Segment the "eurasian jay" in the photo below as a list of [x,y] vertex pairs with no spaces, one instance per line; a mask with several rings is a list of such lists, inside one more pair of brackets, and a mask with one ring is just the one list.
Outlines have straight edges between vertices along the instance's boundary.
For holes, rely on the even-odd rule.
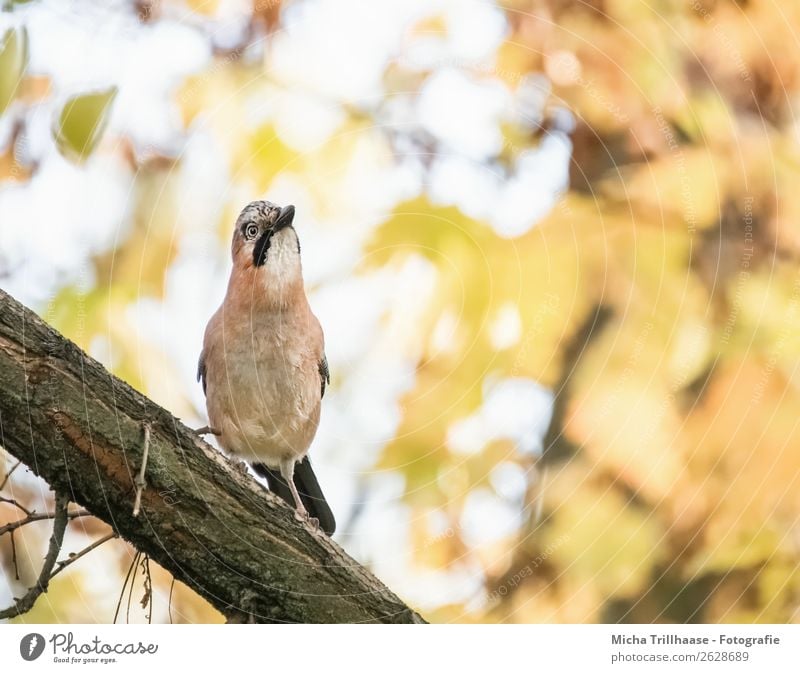
[[317,481],[307,454],[320,420],[321,399],[330,380],[321,325],[310,309],[303,285],[299,240],[293,225],[295,206],[280,207],[268,201],[255,201],[246,206],[237,219],[232,240],[233,266],[224,300],[207,325],[197,373],[205,391],[209,424],[208,431],[216,435],[223,450],[250,463],[256,473],[266,478],[270,489],[295,508],[296,516],[331,535],[336,527],[334,517]]

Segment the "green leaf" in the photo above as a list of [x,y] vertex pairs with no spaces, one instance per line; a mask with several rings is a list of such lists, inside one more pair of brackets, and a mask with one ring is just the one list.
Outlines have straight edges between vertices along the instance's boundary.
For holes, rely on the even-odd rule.
[[96,148],[108,122],[110,107],[117,94],[117,87],[112,87],[107,90],[76,96],[69,99],[64,106],[54,130],[54,137],[59,150],[66,158],[76,161],[85,160]]
[[24,28],[12,29],[6,31],[0,43],[0,114],[2,114],[13,100],[22,80],[28,59],[28,42],[27,33]]

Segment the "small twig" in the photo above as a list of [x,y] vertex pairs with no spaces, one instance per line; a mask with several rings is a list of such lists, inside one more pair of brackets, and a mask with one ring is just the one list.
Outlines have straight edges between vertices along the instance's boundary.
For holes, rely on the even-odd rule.
[[142,461],[139,473],[135,481],[136,491],[133,512],[133,517],[138,517],[141,505],[141,499],[143,490],[146,484],[145,479],[145,473],[148,460],[150,440],[151,431],[149,423],[145,423],[144,428],[143,450]]
[[[54,519],[58,512],[48,512],[40,513],[32,512],[24,518],[13,522],[0,527],[0,536],[13,531],[21,527],[34,522],[43,520]],[[70,512],[66,515],[69,520],[85,516],[91,516],[91,513],[86,510],[81,510],[74,512]]]
[[193,431],[197,434],[202,435],[211,434],[217,436],[221,435],[223,433],[219,430],[208,426],[204,426]]
[[138,560],[138,552],[135,553],[133,561],[129,567],[128,573],[126,575],[115,612],[113,623],[116,624],[124,595],[133,570],[135,567]]
[[40,595],[47,591],[52,571],[61,548],[68,520],[68,510],[69,498],[62,494],[57,494],[53,530],[50,540],[48,550],[37,583],[27,591],[24,596],[16,600],[16,604],[0,611],[0,619],[9,619],[29,611],[33,606]]
[[175,584],[175,578],[173,575],[170,587],[168,602],[168,612],[170,624],[173,624],[172,609],[172,602],[173,592]]
[[0,490],[2,490],[6,485],[9,479],[16,469],[20,466],[22,461],[17,461],[6,474],[3,480],[0,484]]
[[138,565],[139,560],[141,557],[142,553],[137,551],[137,552],[134,558],[134,564],[133,562],[134,571],[129,587],[127,603],[126,614],[126,624],[130,624],[130,610],[133,590],[134,588]]
[[15,574],[15,578],[18,582],[20,580],[18,563],[17,559],[16,546],[14,535],[14,530],[12,530],[10,534],[11,547],[12,551],[12,562],[14,569]]
[[62,560],[57,563],[57,567],[50,576],[50,580],[67,567],[106,542],[110,540],[119,537],[117,533],[112,531],[112,532],[92,543],[79,552],[70,554],[67,559]]
[[12,498],[8,498],[0,495],[0,502],[12,505],[18,508],[24,513],[29,516],[33,514],[33,511],[28,509],[16,500]]
[[149,607],[148,614],[148,623],[152,625],[152,607],[153,603],[152,598],[152,580],[149,563],[149,557],[146,553],[141,563],[144,579],[144,593],[141,601],[141,605],[144,610]]

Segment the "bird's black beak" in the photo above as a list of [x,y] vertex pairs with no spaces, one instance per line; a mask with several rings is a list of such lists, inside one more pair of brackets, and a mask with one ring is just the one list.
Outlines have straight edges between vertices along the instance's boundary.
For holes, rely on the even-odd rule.
[[292,225],[295,209],[293,205],[289,205],[282,208],[272,226],[263,232],[253,248],[253,262],[255,267],[260,267],[264,265],[266,261],[267,252],[270,246],[272,236],[281,230]]
[[287,205],[282,208],[274,224],[273,229],[276,232],[284,228],[292,225],[295,213],[295,207],[292,205]]

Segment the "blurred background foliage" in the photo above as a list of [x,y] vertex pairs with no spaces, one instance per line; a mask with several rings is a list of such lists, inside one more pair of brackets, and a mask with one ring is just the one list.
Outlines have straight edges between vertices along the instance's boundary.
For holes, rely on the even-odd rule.
[[[4,2],[0,64],[0,283],[120,376],[186,420],[202,426],[205,406],[192,376],[204,324],[224,293],[231,225],[243,204],[257,197],[296,204],[309,295],[325,329],[333,379],[313,453],[340,520],[339,542],[433,621],[534,622],[787,622],[800,617],[798,403],[800,206],[788,198],[800,180],[796,109],[800,103],[800,4],[767,0],[562,0],[454,1],[209,0],[70,3]],[[115,540],[63,573],[24,621],[110,621],[134,552]],[[8,536],[1,538],[3,604],[33,581],[50,530],[37,523],[17,532],[15,570]],[[221,619],[203,600],[154,567],[154,620],[203,622]],[[14,497],[42,509],[50,502],[47,487],[20,468],[8,482]],[[71,523],[65,550],[76,550],[104,532],[104,524],[80,518]],[[130,621],[144,619],[139,575]],[[13,506],[0,504],[0,524],[19,517]]]

